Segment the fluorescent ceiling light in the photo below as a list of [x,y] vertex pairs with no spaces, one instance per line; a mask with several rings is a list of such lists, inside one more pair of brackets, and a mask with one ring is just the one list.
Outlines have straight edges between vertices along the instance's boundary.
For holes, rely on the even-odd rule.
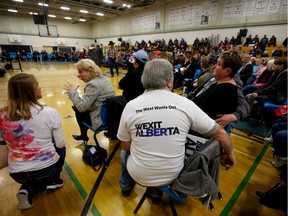
[[64,19],[69,20],[73,19],[70,17],[64,17]]
[[88,11],[86,10],[80,10],[81,13],[86,13],[87,15]]
[[38,15],[38,13],[34,12],[29,12],[30,15]]
[[123,7],[126,7],[128,5],[126,4],[122,4]]
[[23,2],[23,0],[12,0],[15,2]]
[[52,17],[55,18],[57,16],[55,15],[49,14],[48,17]]
[[131,8],[131,5],[127,5],[127,8]]
[[80,18],[79,21],[84,22],[87,20]]
[[95,14],[98,16],[104,16],[104,14],[103,13],[99,13],[99,12]]
[[38,3],[38,5],[48,7],[48,4],[42,3]]
[[103,2],[111,4],[114,2],[111,0],[103,0]]
[[9,12],[13,12],[16,13],[19,12],[15,9],[8,9]]
[[60,8],[63,10],[70,10],[70,8],[69,7],[61,6]]

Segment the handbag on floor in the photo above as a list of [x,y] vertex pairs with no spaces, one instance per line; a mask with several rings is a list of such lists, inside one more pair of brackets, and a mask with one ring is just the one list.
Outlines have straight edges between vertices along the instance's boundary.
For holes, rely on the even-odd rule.
[[85,163],[93,167],[94,170],[97,171],[102,167],[102,164],[104,164],[107,157],[107,150],[99,146],[89,145],[88,145],[84,143],[83,146],[84,148],[82,158]]

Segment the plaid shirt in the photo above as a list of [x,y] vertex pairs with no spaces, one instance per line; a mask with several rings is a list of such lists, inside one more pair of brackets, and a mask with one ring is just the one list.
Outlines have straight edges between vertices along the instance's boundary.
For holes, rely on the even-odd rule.
[[111,57],[112,58],[116,58],[117,56],[117,52],[118,52],[116,48],[115,47],[111,48],[112,47],[108,48],[106,54],[107,52],[107,57],[110,58]]

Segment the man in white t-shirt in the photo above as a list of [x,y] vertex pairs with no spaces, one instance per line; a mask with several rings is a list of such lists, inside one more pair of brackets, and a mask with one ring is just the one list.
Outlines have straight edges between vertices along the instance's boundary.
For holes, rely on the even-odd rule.
[[221,146],[224,150],[222,161],[224,166],[228,169],[235,165],[235,158],[231,141],[224,129],[222,128],[191,101],[179,95],[172,93],[173,85],[173,67],[167,60],[161,59],[156,59],[146,63],[141,80],[143,85],[146,90],[144,93],[128,103],[123,111],[117,135],[122,145],[121,157],[122,163],[122,172],[120,180],[121,192],[122,196],[128,196],[133,188],[136,182],[144,186],[153,188],[170,184],[178,176],[184,165],[185,143],[187,133],[191,129],[205,136],[209,136],[219,141]]

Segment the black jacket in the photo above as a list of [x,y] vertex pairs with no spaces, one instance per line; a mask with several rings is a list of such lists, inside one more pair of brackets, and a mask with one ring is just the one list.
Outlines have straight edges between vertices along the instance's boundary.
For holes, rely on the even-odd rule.
[[127,74],[119,81],[118,85],[123,91],[122,95],[126,98],[127,102],[134,99],[140,95],[145,91],[141,82],[141,78],[144,67],[144,66],[137,67],[139,68],[127,72]]

